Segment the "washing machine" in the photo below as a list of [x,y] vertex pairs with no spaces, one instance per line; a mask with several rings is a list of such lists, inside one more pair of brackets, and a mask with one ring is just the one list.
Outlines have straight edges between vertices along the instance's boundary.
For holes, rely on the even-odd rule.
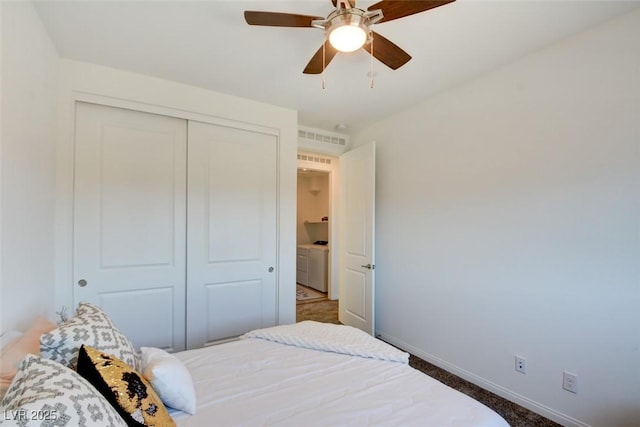
[[301,284],[315,289],[321,292],[328,292],[328,253],[329,249],[326,245],[307,244],[297,245],[297,268],[296,281]]

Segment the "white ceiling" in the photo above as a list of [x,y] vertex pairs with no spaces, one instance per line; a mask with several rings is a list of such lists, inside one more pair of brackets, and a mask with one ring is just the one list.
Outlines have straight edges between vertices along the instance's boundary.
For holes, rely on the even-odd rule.
[[[378,61],[374,61],[375,87],[369,88],[370,57],[363,51],[337,55],[324,73],[325,89],[320,75],[305,75],[301,72],[323,41],[323,31],[312,28],[259,27],[246,25],[243,10],[260,10],[326,16],[333,8],[329,0],[261,1],[62,1],[36,1],[37,9],[61,56],[154,76],[298,110],[299,124],[333,131],[336,124],[345,123],[349,128],[342,133],[353,133],[376,120],[415,104],[435,93],[451,87],[589,27],[640,6],[640,1],[548,0],[541,1],[509,0],[462,0],[425,12],[374,26],[375,30],[406,50],[414,58],[402,68],[392,71]],[[358,0],[357,6],[365,9],[375,1]]]

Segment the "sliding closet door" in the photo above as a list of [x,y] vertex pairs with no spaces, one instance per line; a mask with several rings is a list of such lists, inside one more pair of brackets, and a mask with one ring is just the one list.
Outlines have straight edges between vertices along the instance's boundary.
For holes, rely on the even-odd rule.
[[181,351],[185,346],[185,299],[186,177],[186,121],[168,117],[97,105],[78,103],[76,114],[74,221],[74,302],[89,301],[103,308],[122,332],[132,339],[135,346],[151,346]]
[[187,347],[192,348],[231,338],[255,328],[271,326],[276,323],[276,238],[277,136],[248,130],[189,121],[187,289]]

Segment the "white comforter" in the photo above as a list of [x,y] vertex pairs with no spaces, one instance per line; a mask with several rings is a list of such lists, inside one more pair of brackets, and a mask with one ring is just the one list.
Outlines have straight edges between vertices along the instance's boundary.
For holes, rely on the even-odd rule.
[[198,402],[196,415],[177,414],[175,418],[178,426],[186,427],[233,426],[391,426],[473,427],[508,427],[507,423],[494,412],[471,398],[454,390],[402,363],[393,362],[297,347],[254,338],[247,338],[238,341],[175,354],[189,370],[194,380]]
[[409,354],[387,344],[356,328],[312,321],[304,321],[298,323],[254,330],[240,337],[241,339],[256,338],[298,347],[375,359],[391,361],[407,364],[409,359]]

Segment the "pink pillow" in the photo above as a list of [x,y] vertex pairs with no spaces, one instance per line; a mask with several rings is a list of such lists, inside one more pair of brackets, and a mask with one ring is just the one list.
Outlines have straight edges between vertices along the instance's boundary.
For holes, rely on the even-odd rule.
[[0,398],[5,394],[3,393],[7,390],[13,379],[21,362],[28,353],[40,355],[40,336],[56,328],[56,324],[39,315],[34,321],[30,328],[20,337],[11,342],[3,348],[0,354]]

